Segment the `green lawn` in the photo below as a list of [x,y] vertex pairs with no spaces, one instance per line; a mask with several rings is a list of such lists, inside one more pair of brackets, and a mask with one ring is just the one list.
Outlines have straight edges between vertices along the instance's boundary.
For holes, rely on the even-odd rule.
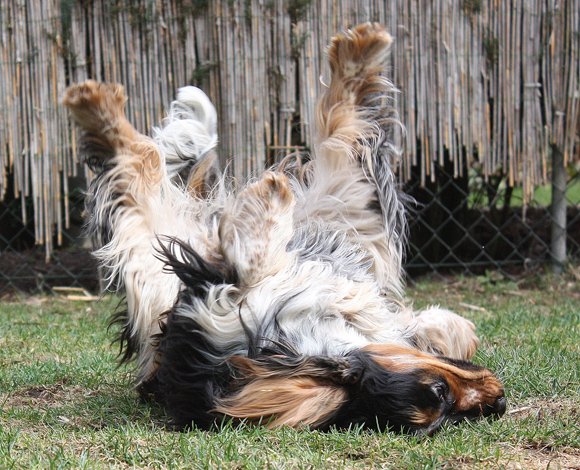
[[[546,185],[537,187],[534,191],[530,205],[532,206],[549,207],[552,201],[552,183]],[[566,192],[567,206],[580,205],[580,178],[576,178],[568,183]],[[487,207],[489,204],[489,200],[485,194],[477,191],[471,191],[468,197],[470,207]],[[510,202],[511,207],[519,207],[523,205],[523,191],[521,187],[514,187]],[[497,205],[500,208],[504,206],[505,182],[502,182],[499,190],[500,194]]]
[[448,284],[424,281],[408,289],[416,307],[437,303],[456,310],[476,322],[483,344],[475,360],[492,368],[505,382],[509,410],[502,419],[492,422],[477,422],[445,427],[431,439],[356,430],[326,433],[283,429],[272,431],[249,427],[228,428],[218,433],[196,431],[181,433],[165,429],[163,411],[139,402],[127,368],[116,369],[116,348],[110,344],[112,333],[107,333],[108,317],[119,300],[106,299],[96,303],[71,302],[53,297],[0,301],[0,469],[201,468],[251,469],[280,468],[407,468],[411,469],[454,468],[580,468],[580,282],[573,276],[564,281],[536,280],[518,284],[489,277],[457,279]]

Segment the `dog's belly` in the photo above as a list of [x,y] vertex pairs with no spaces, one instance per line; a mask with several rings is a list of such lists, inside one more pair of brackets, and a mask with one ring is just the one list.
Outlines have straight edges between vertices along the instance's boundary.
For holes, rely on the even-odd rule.
[[341,355],[375,342],[405,345],[410,345],[409,338],[413,331],[408,317],[381,293],[377,283],[356,281],[335,274],[332,266],[320,261],[306,261],[297,259],[293,266],[246,289],[230,285],[214,286],[210,288],[205,298],[191,298],[189,302],[183,302],[174,310],[175,314],[184,316],[193,320],[215,346],[226,355],[246,355],[252,347],[269,348],[275,343],[289,344],[296,353],[304,355]]

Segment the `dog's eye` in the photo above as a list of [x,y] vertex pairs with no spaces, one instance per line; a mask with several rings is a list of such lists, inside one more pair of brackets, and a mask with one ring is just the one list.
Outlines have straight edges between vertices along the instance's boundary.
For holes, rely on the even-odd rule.
[[446,402],[447,398],[448,387],[445,383],[434,384],[432,391],[433,389],[433,392],[441,403],[442,403]]

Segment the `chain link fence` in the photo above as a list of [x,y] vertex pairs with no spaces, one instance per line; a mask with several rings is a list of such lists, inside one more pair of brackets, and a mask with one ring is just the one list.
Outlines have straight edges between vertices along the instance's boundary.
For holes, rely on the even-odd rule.
[[[469,169],[463,178],[453,178],[453,169],[450,163],[451,169],[437,165],[435,179],[421,186],[418,171],[404,189],[418,202],[410,208],[410,240],[405,269],[411,279],[427,273],[443,276],[451,274],[483,274],[488,270],[495,270],[512,279],[537,274],[551,264],[551,227],[553,219],[550,210],[551,194],[549,186],[536,189],[534,200],[527,206],[522,205],[521,188],[509,188],[500,174],[486,182],[476,169]],[[83,288],[90,292],[99,291],[98,266],[91,256],[89,242],[82,235],[82,189],[74,190],[71,202],[73,209],[69,228],[65,230],[59,248],[46,260],[44,248],[34,244],[35,235],[33,224],[29,219],[23,219],[21,200],[6,198],[0,205],[0,297],[17,293],[44,292],[62,286]],[[568,261],[576,264],[580,258],[580,180],[576,166],[570,164],[566,191],[567,207],[567,223],[566,232]]]
[[35,243],[35,231],[30,198],[26,198],[24,202],[14,197],[9,188],[3,201],[0,201],[0,297],[16,293],[46,292],[57,286],[78,287],[93,292],[99,291],[98,270],[97,262],[91,257],[89,244],[82,234],[83,191],[82,186],[73,191],[70,202],[72,208],[67,228],[60,237],[54,236],[54,243],[59,246],[48,259],[44,247]]
[[[59,100],[68,84],[88,79],[123,83],[131,99],[127,107],[129,120],[143,133],[161,118],[177,87],[192,83],[204,89],[219,109],[220,159],[223,165],[233,154],[232,174],[242,177],[262,172],[283,150],[307,150],[313,142],[307,128],[314,120],[314,105],[323,85],[325,46],[337,31],[365,21],[380,21],[395,37],[391,60],[392,80],[401,90],[399,115],[407,126],[406,147],[399,170],[406,190],[418,203],[410,208],[410,243],[405,266],[411,279],[429,272],[443,277],[451,273],[481,274],[490,269],[515,278],[580,260],[580,141],[578,76],[580,41],[578,0],[489,3],[463,0],[427,2],[421,9],[414,0],[337,0],[201,1],[97,0],[2,0],[0,8],[0,150],[0,296],[72,286],[98,292],[98,268],[82,235],[83,189],[86,183],[75,163],[70,122]],[[567,159],[566,203],[551,214],[552,199],[549,170],[551,144]],[[553,227],[565,227],[566,244],[552,245]],[[561,188],[562,162],[555,180]]]
[[[452,168],[437,166],[436,180],[421,187],[416,177],[407,189],[418,202],[410,221],[410,243],[406,269],[411,277],[430,272],[442,275],[450,273],[482,274],[489,270],[499,270],[503,275],[513,278],[536,274],[552,264],[551,232],[554,219],[551,212],[551,186],[537,188],[530,204],[524,205],[521,196],[521,188],[509,188],[500,174],[485,183],[476,170],[471,170],[462,178],[452,178]],[[574,264],[580,257],[580,179],[575,165],[570,165],[566,191],[567,215],[566,235],[567,261]]]

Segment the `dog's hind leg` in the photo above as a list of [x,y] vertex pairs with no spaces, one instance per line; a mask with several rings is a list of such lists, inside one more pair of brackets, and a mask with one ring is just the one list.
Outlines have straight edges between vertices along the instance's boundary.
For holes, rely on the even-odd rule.
[[273,275],[288,265],[292,259],[286,249],[293,232],[293,210],[295,202],[287,177],[280,173],[266,172],[261,179],[245,188],[225,209],[219,224],[220,248],[225,261],[236,272],[239,286],[246,287],[253,286],[268,276]]
[[390,165],[398,155],[394,142],[396,130],[402,130],[393,106],[394,86],[380,74],[384,69],[391,38],[380,25],[367,23],[334,38],[328,52],[331,71],[330,83],[317,104],[317,122],[318,142],[314,149],[312,162],[303,179],[304,197],[296,212],[296,223],[305,223],[314,218],[321,219],[331,229],[346,233],[350,241],[360,246],[367,256],[372,272],[387,292],[399,296],[402,291],[402,260],[406,229],[405,210],[401,195],[397,191],[395,177]]
[[188,236],[175,232],[188,229],[186,219],[183,214],[187,196],[173,185],[167,176],[165,162],[157,146],[152,140],[137,132],[124,116],[125,97],[123,87],[115,84],[99,84],[91,80],[68,88],[63,103],[70,109],[73,118],[81,128],[80,147],[82,161],[98,174],[89,187],[87,198],[87,228],[97,248],[95,254],[105,271],[109,287],[125,290],[128,311],[121,339],[127,341],[124,360],[130,360],[135,353],[138,359],[139,382],[146,381],[155,367],[155,355],[151,336],[159,332],[159,316],[173,306],[179,290],[179,281],[176,275],[164,271],[164,263],[158,259],[157,240],[158,235],[179,236],[187,241]]

